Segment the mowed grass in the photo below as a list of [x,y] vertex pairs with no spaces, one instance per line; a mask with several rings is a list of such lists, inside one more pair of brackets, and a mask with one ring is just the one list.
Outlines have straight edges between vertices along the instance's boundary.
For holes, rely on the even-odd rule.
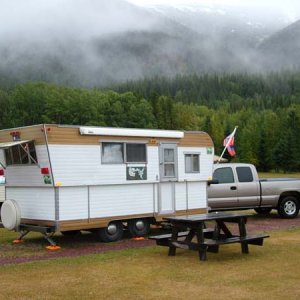
[[300,228],[295,228],[290,230],[270,232],[271,237],[266,239],[263,247],[249,245],[250,251],[249,255],[242,254],[238,244],[222,246],[218,254],[209,253],[207,262],[199,262],[197,252],[179,249],[175,257],[167,257],[167,248],[158,246],[135,249],[115,251],[99,254],[68,258],[60,258],[43,261],[11,265],[0,266],[0,299],[300,299]]

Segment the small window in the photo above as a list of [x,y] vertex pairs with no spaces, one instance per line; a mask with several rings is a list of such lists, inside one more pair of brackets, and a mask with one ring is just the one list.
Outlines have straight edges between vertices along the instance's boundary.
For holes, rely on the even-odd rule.
[[227,167],[225,168],[220,168],[215,170],[213,176],[214,179],[218,180],[218,181],[220,184],[225,183],[232,183],[234,182],[234,178],[233,173],[231,168]]
[[164,149],[164,176],[167,177],[175,177],[175,153],[174,149],[172,149],[166,148],[168,149]]
[[5,149],[5,156],[6,164],[9,165],[20,165],[37,164],[37,157],[35,147],[33,142],[26,142],[28,143],[19,144],[14,146],[8,147],[10,148]]
[[253,182],[253,177],[252,172],[250,168],[251,167],[237,167],[236,169],[238,177],[239,182]]
[[200,172],[199,155],[200,154],[185,154],[185,172],[188,173],[198,173]]
[[107,143],[103,142],[102,145],[102,163],[113,164],[122,164],[124,161],[124,150],[123,143]]
[[126,162],[131,163],[145,163],[146,161],[146,146],[145,144],[127,143],[126,144]]

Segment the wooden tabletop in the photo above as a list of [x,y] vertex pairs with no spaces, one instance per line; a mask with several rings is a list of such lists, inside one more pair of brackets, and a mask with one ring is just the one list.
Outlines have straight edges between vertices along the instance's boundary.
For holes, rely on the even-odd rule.
[[236,219],[251,216],[251,214],[242,213],[222,212],[212,212],[210,213],[204,214],[184,215],[183,216],[165,217],[163,218],[164,220],[172,222],[172,221],[177,222],[197,223],[198,222],[214,220],[227,219],[232,219],[230,218]]

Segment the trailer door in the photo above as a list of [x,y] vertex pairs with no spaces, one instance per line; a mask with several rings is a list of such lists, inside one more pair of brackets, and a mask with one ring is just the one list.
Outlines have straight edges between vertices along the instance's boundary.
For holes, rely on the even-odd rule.
[[159,198],[158,196],[159,201],[158,205],[159,213],[162,214],[173,213],[175,210],[175,183],[178,177],[178,173],[177,144],[173,143],[161,143],[160,146],[159,160],[160,166],[160,173],[159,194]]

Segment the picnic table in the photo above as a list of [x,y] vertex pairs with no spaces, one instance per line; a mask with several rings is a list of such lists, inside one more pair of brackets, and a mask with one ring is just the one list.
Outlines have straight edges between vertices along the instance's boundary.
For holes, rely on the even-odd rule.
[[[162,218],[171,225],[172,231],[171,233],[152,236],[148,238],[156,240],[157,245],[165,246],[169,247],[168,256],[175,256],[177,248],[193,250],[198,251],[200,260],[204,262],[207,258],[207,252],[211,252],[218,253],[220,245],[236,243],[240,243],[242,253],[246,254],[249,253],[249,244],[262,246],[265,238],[270,237],[267,235],[247,235],[246,226],[247,218],[251,215],[243,213],[217,212],[212,213],[169,217]],[[238,225],[237,234],[233,234],[227,223],[233,223]],[[207,228],[206,224],[209,220],[214,224],[213,228]]]

